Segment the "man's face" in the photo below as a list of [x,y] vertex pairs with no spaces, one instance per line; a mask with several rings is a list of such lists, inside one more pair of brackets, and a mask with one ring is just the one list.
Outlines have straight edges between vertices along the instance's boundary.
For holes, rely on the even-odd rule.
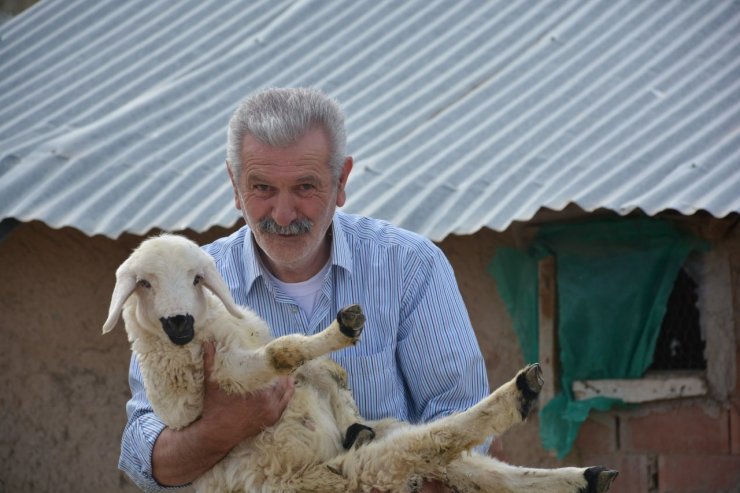
[[294,144],[283,148],[276,148],[263,144],[249,134],[244,138],[242,150],[242,168],[238,184],[229,170],[234,189],[236,206],[242,213],[264,255],[263,259],[274,274],[283,281],[295,282],[307,279],[320,270],[329,258],[330,244],[326,237],[326,233],[331,223],[336,207],[345,204],[344,186],[352,166],[352,160],[348,157],[338,180],[332,176],[329,163],[330,155],[330,143],[324,132],[318,128],[308,132]]

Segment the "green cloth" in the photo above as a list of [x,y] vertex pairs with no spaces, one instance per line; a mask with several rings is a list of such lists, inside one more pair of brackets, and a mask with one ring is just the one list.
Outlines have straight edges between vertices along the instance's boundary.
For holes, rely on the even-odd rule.
[[489,268],[511,317],[526,361],[533,362],[538,359],[538,309],[537,262],[546,256],[555,255],[556,265],[561,382],[561,392],[540,410],[540,435],[543,447],[555,450],[561,459],[571,450],[581,424],[586,420],[591,409],[608,410],[621,401],[602,397],[575,402],[572,392],[572,381],[589,379],[641,378],[651,364],[667,302],[677,275],[691,251],[707,249],[706,242],[676,229],[667,221],[648,218],[628,219],[618,218],[573,224],[555,224],[542,227],[528,251],[505,248],[498,249]]

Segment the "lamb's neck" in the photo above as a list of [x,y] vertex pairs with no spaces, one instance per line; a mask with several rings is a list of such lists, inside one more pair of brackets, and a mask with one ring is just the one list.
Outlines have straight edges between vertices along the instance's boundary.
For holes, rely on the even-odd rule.
[[193,342],[181,347],[158,339],[151,343],[138,339],[132,346],[140,366],[146,392],[156,414],[171,428],[178,429],[193,422],[202,413],[203,385],[203,362],[199,343]]

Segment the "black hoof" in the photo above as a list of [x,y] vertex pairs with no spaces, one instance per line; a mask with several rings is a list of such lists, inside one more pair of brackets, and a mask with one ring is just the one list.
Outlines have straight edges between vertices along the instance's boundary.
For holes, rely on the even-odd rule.
[[609,470],[602,466],[594,466],[585,470],[584,475],[587,481],[587,485],[586,488],[580,490],[580,493],[603,493],[607,491],[618,474],[618,472],[613,470]]
[[519,410],[524,421],[531,411],[544,384],[541,368],[538,363],[534,363],[520,371],[516,378],[516,385],[520,393]]
[[356,304],[355,305],[351,305],[340,310],[337,315],[337,320],[341,332],[346,336],[356,341],[359,337],[364,327],[365,317],[360,306]]
[[343,444],[344,449],[348,450],[353,447],[359,447],[371,441],[375,438],[375,433],[373,429],[359,423],[355,423],[348,427]]

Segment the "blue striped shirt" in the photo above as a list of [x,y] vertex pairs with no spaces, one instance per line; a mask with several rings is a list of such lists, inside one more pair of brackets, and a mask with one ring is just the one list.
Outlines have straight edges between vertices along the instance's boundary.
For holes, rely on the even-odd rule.
[[[332,358],[347,369],[351,388],[362,415],[371,420],[391,417],[416,423],[428,421],[469,407],[488,394],[489,388],[483,359],[451,267],[441,250],[426,238],[378,220],[336,212],[332,227],[331,267],[327,272],[311,319],[263,273],[249,228],[245,227],[203,248],[213,256],[237,303],[251,308],[267,321],[275,337],[291,333],[315,334],[330,324],[340,308],[355,303],[362,305],[367,321],[359,344],[331,354]],[[127,406],[128,422],[124,431],[119,466],[145,491],[163,490],[151,476],[151,458],[154,442],[165,425],[155,416],[146,397],[136,359],[132,358],[129,377],[132,397]]]

